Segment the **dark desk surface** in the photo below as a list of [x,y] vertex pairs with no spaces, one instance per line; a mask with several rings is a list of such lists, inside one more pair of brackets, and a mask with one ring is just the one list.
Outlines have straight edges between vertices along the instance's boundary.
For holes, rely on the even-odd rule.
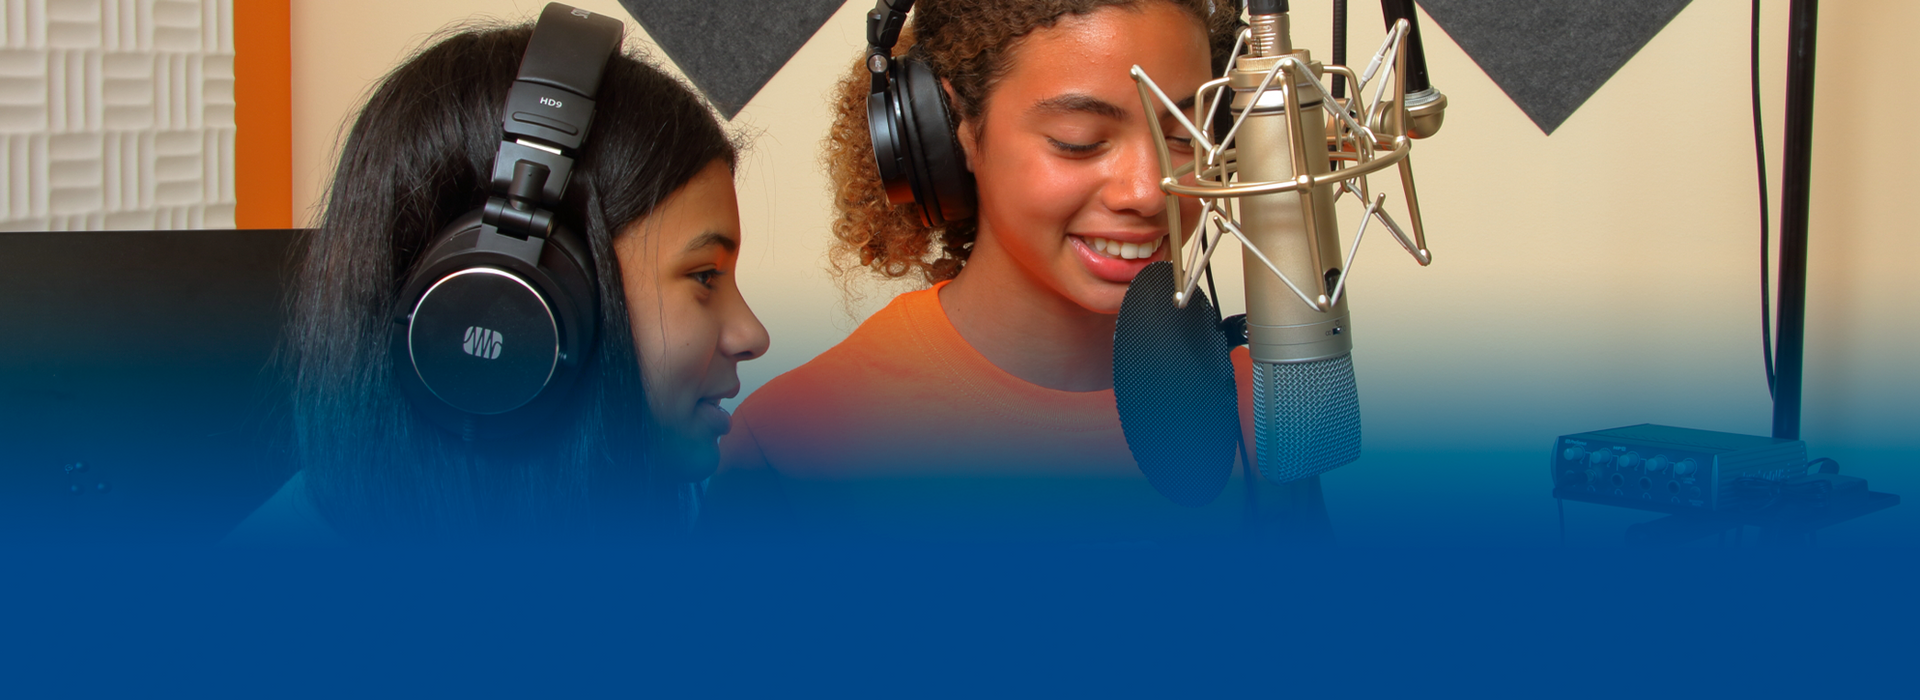
[[[1625,542],[1638,545],[1682,544],[1734,530],[1749,527],[1760,528],[1762,542],[1783,542],[1812,536],[1821,529],[1856,519],[1898,505],[1901,500],[1899,495],[1870,491],[1863,494],[1820,503],[1784,503],[1780,506],[1757,510],[1729,510],[1710,512],[1652,502],[1634,509],[1653,513],[1668,513],[1667,517],[1655,519],[1628,527]],[[1560,487],[1553,490],[1554,498],[1630,508],[1608,498],[1594,497],[1579,489]]]
[[0,232],[0,543],[73,540],[146,541],[214,541],[275,489],[288,473],[274,453],[285,395],[271,360],[281,334],[283,289],[297,232],[282,230],[194,230],[188,231]]

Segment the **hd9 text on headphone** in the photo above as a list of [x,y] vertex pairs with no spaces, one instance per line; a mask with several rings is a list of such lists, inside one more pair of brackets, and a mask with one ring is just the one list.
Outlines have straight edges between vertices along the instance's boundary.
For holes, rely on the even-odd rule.
[[916,203],[923,224],[935,228],[974,216],[976,191],[972,173],[967,169],[963,152],[953,136],[954,128],[944,88],[925,59],[912,53],[896,58],[891,56],[914,0],[879,0],[867,17],[868,50],[865,64],[873,78],[867,106],[868,124],[877,166],[890,204]]
[[431,242],[399,289],[390,339],[395,379],[424,417],[467,438],[515,433],[550,412],[570,388],[594,346],[599,311],[594,263],[584,239],[554,214],[566,190],[574,162],[591,125],[602,72],[621,46],[623,27],[620,21],[556,3],[545,6],[528,44],[503,111],[503,137],[493,162],[486,205],[457,218]]

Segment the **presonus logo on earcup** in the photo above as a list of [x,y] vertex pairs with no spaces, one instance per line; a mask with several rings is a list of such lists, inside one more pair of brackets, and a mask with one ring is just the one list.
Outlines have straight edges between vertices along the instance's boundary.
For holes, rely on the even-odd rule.
[[504,338],[499,332],[471,325],[465,332],[461,349],[466,353],[484,359],[495,359],[501,354]]

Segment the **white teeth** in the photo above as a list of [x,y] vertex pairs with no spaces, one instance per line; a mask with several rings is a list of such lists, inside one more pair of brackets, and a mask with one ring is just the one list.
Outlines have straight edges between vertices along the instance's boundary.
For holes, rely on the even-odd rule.
[[1087,243],[1089,247],[1108,255],[1124,259],[1141,259],[1149,257],[1156,252],[1163,239],[1158,238],[1142,243],[1126,243],[1104,238],[1083,236],[1082,240]]

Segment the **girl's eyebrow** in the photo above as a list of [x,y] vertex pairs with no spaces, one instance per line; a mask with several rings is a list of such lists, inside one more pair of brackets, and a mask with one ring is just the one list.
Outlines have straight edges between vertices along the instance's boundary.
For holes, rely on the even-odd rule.
[[[1119,106],[1099,98],[1079,93],[1070,93],[1039,101],[1027,110],[1032,114],[1066,114],[1087,113],[1122,121],[1127,118],[1127,112]],[[1175,104],[1183,111],[1190,109],[1194,103],[1194,98],[1190,96]]]
[[1074,93],[1052,97],[1038,102],[1028,109],[1029,114],[1064,114],[1087,113],[1119,120],[1125,120],[1127,116],[1126,111],[1113,103],[1088,95]]
[[737,240],[730,236],[716,231],[708,231],[694,238],[686,247],[683,252],[692,252],[710,246],[718,245],[730,253],[737,252],[738,244]]

